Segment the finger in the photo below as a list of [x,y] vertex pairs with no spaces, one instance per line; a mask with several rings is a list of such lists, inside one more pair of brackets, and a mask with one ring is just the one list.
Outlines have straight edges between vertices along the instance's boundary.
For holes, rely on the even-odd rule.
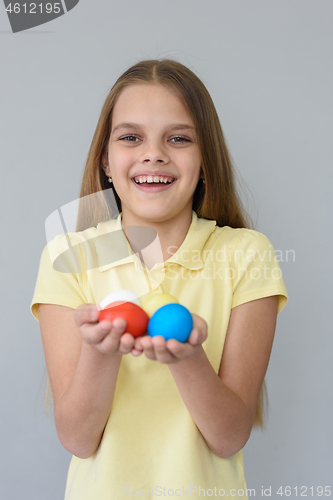
[[118,341],[121,334],[124,333],[126,326],[126,321],[121,318],[117,318],[112,322],[108,320],[104,320],[95,324],[86,323],[81,326],[80,330],[83,335],[83,337],[88,343],[95,344],[101,343],[109,334],[113,332],[113,336],[117,336]]
[[152,340],[155,356],[158,361],[164,364],[168,364],[174,362],[175,358],[172,353],[168,350],[167,345],[167,343],[164,338],[160,336],[155,336]]
[[192,316],[193,321],[193,325],[192,329],[197,328],[200,330],[204,331],[202,332],[207,332],[208,328],[207,322],[201,317],[196,314],[193,313]]
[[188,343],[189,342],[183,343],[179,342],[174,339],[170,339],[167,343],[167,348],[171,355],[173,356],[174,360],[179,360],[184,359],[193,355],[196,351],[198,347],[199,346],[193,346]]
[[141,347],[147,358],[151,360],[156,360],[153,343],[152,341],[152,337],[151,337],[147,335],[147,336],[142,337],[141,340],[139,349]]
[[198,328],[194,328],[191,332],[191,333],[187,341],[191,346],[199,345],[205,340],[205,336],[203,331]]
[[106,320],[96,324],[84,323],[79,329],[82,336],[83,340],[89,344],[97,344],[103,341],[103,340],[110,332],[112,328],[112,323]]
[[148,337],[148,343],[150,338],[151,340],[151,337],[147,334],[145,334],[135,338],[135,340],[134,347],[139,350],[142,350],[142,339],[147,339]]
[[184,354],[186,350],[186,346],[185,344],[180,342],[175,339],[171,339],[167,341],[166,346],[169,352],[171,352],[174,356],[177,355],[177,357],[180,356],[184,355]]
[[102,329],[105,328],[104,332],[104,337],[97,345],[99,350],[104,353],[117,352],[119,345],[121,336],[125,331],[127,323],[123,318],[117,318],[111,323],[110,321],[104,320],[96,326]]
[[136,357],[140,356],[143,352],[143,350],[139,350],[135,348],[133,348],[131,352],[131,354],[135,357]]
[[192,345],[200,345],[206,340],[208,331],[208,326],[206,321],[201,317],[193,313],[192,315],[193,321],[193,326],[192,331],[187,341],[189,343]]
[[134,344],[135,339],[134,338],[130,333],[125,333],[120,337],[118,351],[122,354],[127,354],[132,351]]
[[88,323],[95,323],[98,321],[99,317],[99,312],[97,306],[94,304],[83,304],[76,308],[74,312],[74,317],[76,325],[79,329],[83,324]]
[[133,356],[138,356],[142,354],[143,352],[143,348],[141,344],[141,337],[139,337],[135,338],[135,339],[133,348],[131,352]]

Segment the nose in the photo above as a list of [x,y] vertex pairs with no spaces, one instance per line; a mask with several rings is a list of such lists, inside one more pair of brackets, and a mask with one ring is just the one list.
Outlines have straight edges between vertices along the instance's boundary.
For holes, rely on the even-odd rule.
[[147,142],[146,148],[142,152],[140,160],[142,163],[157,164],[164,164],[169,162],[169,157],[167,153],[161,144],[156,142],[151,142],[148,144]]

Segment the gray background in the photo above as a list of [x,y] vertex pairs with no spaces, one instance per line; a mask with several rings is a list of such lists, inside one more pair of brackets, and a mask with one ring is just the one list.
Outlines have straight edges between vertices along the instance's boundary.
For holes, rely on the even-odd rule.
[[[290,298],[289,304],[279,317],[276,336],[267,378],[270,402],[270,417],[266,433],[254,432],[244,450],[247,487],[256,488],[257,497],[261,497],[261,487],[272,487],[272,498],[283,498],[275,493],[279,486],[295,488],[289,498],[299,498],[302,486],[308,486],[307,496],[312,497],[310,487],[327,486],[332,484],[332,328],[329,281],[332,234],[331,226],[332,202],[329,196],[332,186],[332,41],[333,1],[299,0],[142,0],[81,2],[71,12],[47,24],[22,33],[11,34],[4,7],[0,6],[1,94],[1,214],[2,220],[1,271],[2,317],[1,340],[1,408],[0,499],[57,500],[63,498],[69,455],[58,442],[52,418],[46,416],[43,409],[45,364],[38,324],[29,311],[42,249],[45,244],[44,221],[53,211],[77,197],[83,166],[102,105],[109,89],[122,72],[140,59],[172,57],[190,67],[205,83],[216,105],[230,150],[245,183],[251,192],[250,208],[257,226],[285,256],[281,264]],[[295,250],[295,260],[286,261],[286,250]]]

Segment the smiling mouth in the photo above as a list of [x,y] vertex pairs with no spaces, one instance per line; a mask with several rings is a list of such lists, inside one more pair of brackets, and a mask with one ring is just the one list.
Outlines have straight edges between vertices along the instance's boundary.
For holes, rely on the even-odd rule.
[[132,179],[136,184],[141,185],[159,185],[172,184],[175,180],[176,179],[172,177],[162,176],[151,176],[142,175],[135,177]]

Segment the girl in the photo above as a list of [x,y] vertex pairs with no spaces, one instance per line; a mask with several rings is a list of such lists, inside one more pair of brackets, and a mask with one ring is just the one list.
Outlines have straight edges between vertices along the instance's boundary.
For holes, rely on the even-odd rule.
[[[73,454],[67,481],[65,500],[112,500],[130,496],[219,496],[246,497],[242,450],[254,426],[263,427],[264,379],[272,347],[277,314],[287,302],[287,294],[272,246],[264,235],[249,229],[235,189],[233,170],[216,111],[208,91],[195,74],[180,63],[170,60],[151,60],[138,63],[124,73],[113,86],[104,104],[88,156],[82,183],[77,231],[57,236],[44,249],[31,310],[40,323],[47,367],[53,395],[56,427],[61,444]],[[126,320],[100,321],[98,304],[108,293],[121,289],[129,289],[140,295],[142,304],[152,296],[163,292],[173,295],[193,313],[193,329],[186,343],[145,335],[135,339],[126,330]],[[153,229],[157,237],[140,252],[132,228]]]

